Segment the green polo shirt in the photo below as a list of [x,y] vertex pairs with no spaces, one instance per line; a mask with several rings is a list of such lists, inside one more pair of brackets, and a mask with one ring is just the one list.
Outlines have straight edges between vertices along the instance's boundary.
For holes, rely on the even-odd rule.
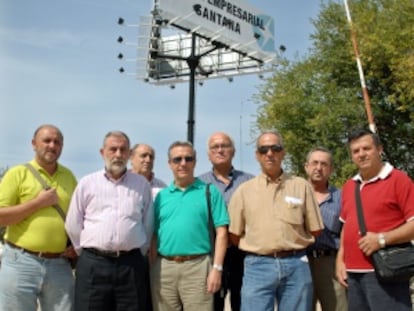
[[[40,209],[28,217],[16,224],[8,226],[5,235],[5,240],[29,250],[43,252],[62,252],[66,246],[67,238],[64,227],[64,221],[55,209],[51,206]],[[0,208],[17,205],[34,199],[42,189],[41,185],[24,165],[18,165],[8,170],[0,184]],[[52,177],[43,169],[33,159],[30,163],[37,169],[42,177],[51,187],[56,189],[59,199],[59,204],[62,209],[67,212],[72,194],[76,186],[76,179],[70,170],[60,164]]]
[[[154,202],[155,224],[155,232],[157,236],[158,246],[158,252],[162,255],[166,256],[206,254],[210,253],[211,249],[209,231],[209,220],[206,193],[206,184],[197,178],[194,183],[190,185],[183,191],[175,186],[173,183],[159,192]],[[225,226],[229,224],[229,219],[225,202],[220,192],[214,185],[210,185],[212,218],[215,227]]]

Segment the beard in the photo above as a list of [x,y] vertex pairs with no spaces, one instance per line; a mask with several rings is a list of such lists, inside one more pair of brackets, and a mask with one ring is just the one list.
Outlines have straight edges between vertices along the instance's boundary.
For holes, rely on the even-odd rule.
[[107,160],[105,165],[106,171],[112,175],[117,176],[121,175],[126,169],[126,161],[120,160]]
[[35,150],[38,158],[43,162],[47,164],[51,164],[55,163],[58,159],[60,155],[60,152],[41,149],[37,149]]

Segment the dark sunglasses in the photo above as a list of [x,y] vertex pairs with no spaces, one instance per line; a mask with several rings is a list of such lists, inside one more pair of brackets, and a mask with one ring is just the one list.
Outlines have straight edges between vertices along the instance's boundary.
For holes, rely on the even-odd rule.
[[259,146],[257,149],[257,151],[261,154],[267,154],[270,149],[273,152],[281,152],[283,150],[283,146],[278,144],[274,144],[276,145]]
[[186,164],[188,162],[192,162],[194,161],[194,157],[192,156],[187,156],[183,157],[175,157],[170,160],[175,164],[179,164],[183,161],[181,160],[185,160]]

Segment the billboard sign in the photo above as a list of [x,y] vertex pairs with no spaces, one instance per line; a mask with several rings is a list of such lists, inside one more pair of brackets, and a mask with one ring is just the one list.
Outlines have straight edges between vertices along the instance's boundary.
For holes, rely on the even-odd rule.
[[[145,52],[139,60],[137,68],[138,77],[146,79],[151,83],[160,84],[168,83],[172,84],[188,81],[190,74],[190,69],[187,63],[186,59],[190,56],[192,48],[192,39],[191,34],[185,34],[183,35],[174,35],[161,38],[158,44],[160,53],[164,55],[172,55],[180,57],[182,59],[154,58],[145,58]],[[195,80],[201,80],[215,78],[231,77],[246,74],[261,74],[265,72],[273,71],[276,64],[276,60],[270,62],[258,64],[259,62],[236,52],[225,49],[216,49],[200,58],[199,65],[196,70],[195,75]],[[211,47],[206,39],[196,37],[196,54],[202,54]]]
[[274,45],[274,22],[272,17],[261,12],[257,9],[240,0],[158,0],[158,11],[162,19],[166,20],[171,24],[201,35],[212,40],[225,44],[229,48],[265,62],[274,59],[276,53]]

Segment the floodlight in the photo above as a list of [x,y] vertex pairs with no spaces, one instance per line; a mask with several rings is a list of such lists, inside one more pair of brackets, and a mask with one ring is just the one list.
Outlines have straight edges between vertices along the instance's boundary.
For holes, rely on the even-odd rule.
[[122,43],[124,40],[122,36],[119,36],[117,40],[118,43]]
[[125,71],[126,70],[122,67],[120,67],[119,70],[120,73],[124,73]]
[[123,59],[123,54],[121,53],[119,53],[117,57],[119,59]]
[[118,22],[119,25],[123,25],[125,21],[124,20],[122,17],[119,17]]

